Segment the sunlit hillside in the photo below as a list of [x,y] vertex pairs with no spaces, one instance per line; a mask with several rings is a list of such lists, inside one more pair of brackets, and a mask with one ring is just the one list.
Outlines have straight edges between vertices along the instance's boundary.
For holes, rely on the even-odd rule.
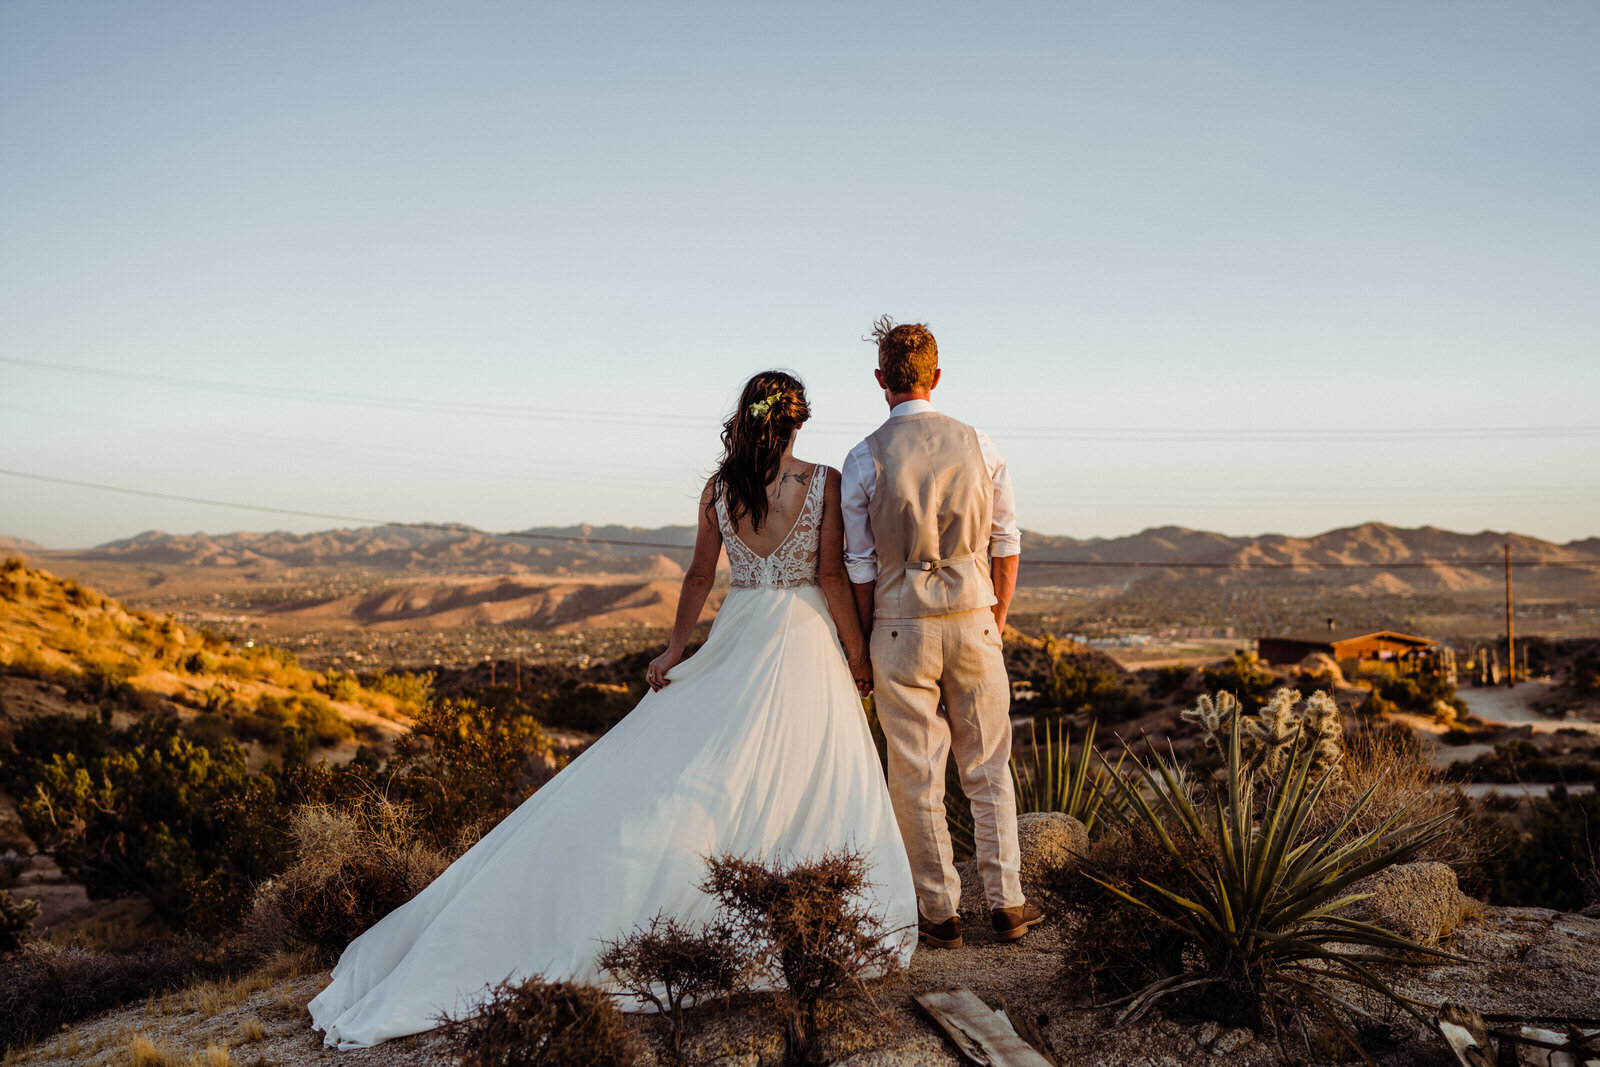
[[227,735],[265,750],[279,744],[290,726],[302,728],[313,745],[353,751],[357,740],[380,743],[406,730],[415,707],[405,679],[378,678],[384,691],[360,684],[353,675],[304,669],[289,652],[248,643],[240,647],[208,631],[185,627],[173,619],[130,608],[89,588],[10,558],[0,565],[0,694],[11,716],[98,706],[106,719],[153,711],[177,715],[191,734]]

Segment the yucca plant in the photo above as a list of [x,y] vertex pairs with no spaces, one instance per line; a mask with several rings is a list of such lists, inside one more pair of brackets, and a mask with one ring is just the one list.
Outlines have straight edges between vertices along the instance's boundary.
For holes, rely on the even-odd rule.
[[1030,745],[1027,756],[1019,760],[1014,749],[1010,764],[1018,812],[1061,812],[1079,820],[1093,834],[1108,794],[1108,779],[1120,772],[1126,753],[1110,768],[1093,748],[1097,722],[1090,722],[1074,756],[1066,720],[1058,719],[1044,724],[1042,745],[1037,724],[1030,727]]
[[[1409,858],[1444,833],[1452,814],[1408,823],[1408,804],[1365,833],[1352,829],[1377,787],[1369,788],[1320,834],[1305,829],[1334,777],[1333,767],[1311,777],[1317,755],[1314,739],[1302,734],[1289,747],[1275,779],[1258,783],[1241,758],[1240,708],[1233,704],[1224,777],[1198,802],[1170,758],[1135,759],[1133,775],[1112,777],[1107,783],[1158,852],[1173,884],[1161,885],[1142,878],[1119,886],[1090,873],[1092,879],[1127,904],[1150,912],[1175,932],[1165,975],[1122,999],[1119,1024],[1138,1018],[1163,998],[1186,991],[1195,1000],[1206,989],[1211,1008],[1229,1018],[1271,1028],[1280,1045],[1291,1021],[1314,1055],[1308,1023],[1322,1018],[1363,1060],[1368,1058],[1347,1018],[1369,1014],[1347,994],[1375,994],[1417,1016],[1420,1003],[1399,993],[1374,970],[1376,965],[1427,966],[1463,958],[1416,943],[1389,930],[1340,914],[1365,895],[1349,891],[1360,880]],[[1265,795],[1258,815],[1257,793]]]
[[[1030,746],[1021,758],[1015,745],[1009,763],[1018,813],[1039,812],[1061,812],[1079,820],[1093,834],[1109,796],[1116,805],[1116,795],[1107,788],[1107,780],[1121,771],[1121,758],[1110,768],[1093,746],[1097,723],[1091,720],[1075,753],[1066,719],[1058,718],[1043,725],[1042,732],[1037,722],[1030,727]],[[946,808],[953,846],[958,856],[971,856],[974,839],[973,819],[957,778],[953,773],[947,777]]]

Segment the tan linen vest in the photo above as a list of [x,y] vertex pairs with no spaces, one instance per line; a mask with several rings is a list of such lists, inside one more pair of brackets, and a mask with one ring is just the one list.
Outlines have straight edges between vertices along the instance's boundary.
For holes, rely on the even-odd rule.
[[996,603],[990,572],[989,552],[993,507],[993,487],[974,428],[938,412],[929,411],[894,417],[867,438],[878,478],[868,508],[878,561],[874,614],[883,618],[920,618],[988,607]]

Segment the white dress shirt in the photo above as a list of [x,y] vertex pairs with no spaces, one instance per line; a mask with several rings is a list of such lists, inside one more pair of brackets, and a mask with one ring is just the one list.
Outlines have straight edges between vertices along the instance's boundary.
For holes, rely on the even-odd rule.
[[[869,443],[865,439],[848,452],[841,469],[841,509],[845,535],[845,560],[850,580],[857,585],[876,581],[878,571],[877,558],[868,505],[876,488],[877,474]],[[994,499],[989,550],[992,557],[1019,555],[1021,548],[1015,509],[1014,494],[1007,465],[983,430],[976,433],[982,456],[993,484]],[[912,399],[895,406],[890,413],[890,418],[936,410],[930,400]]]

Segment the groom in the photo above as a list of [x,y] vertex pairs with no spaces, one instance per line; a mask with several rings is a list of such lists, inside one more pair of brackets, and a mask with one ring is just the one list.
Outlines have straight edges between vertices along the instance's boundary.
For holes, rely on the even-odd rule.
[[960,893],[944,806],[946,756],[953,751],[974,817],[976,855],[997,938],[1015,941],[1044,918],[1040,908],[1021,894],[1015,804],[1008,764],[1011,744],[1010,689],[1002,655],[1001,635],[1016,580],[1020,543],[1008,470],[986,435],[935,410],[929,396],[940,380],[936,340],[923,324],[896,325],[887,316],[875,324],[879,366],[875,374],[891,412],[888,421],[849,453],[842,467],[842,513],[846,539],[846,561],[862,625],[870,640],[876,708],[888,743],[888,782],[897,819],[909,856],[918,900],[920,939],[934,947],[955,948],[962,944],[958,907]]

